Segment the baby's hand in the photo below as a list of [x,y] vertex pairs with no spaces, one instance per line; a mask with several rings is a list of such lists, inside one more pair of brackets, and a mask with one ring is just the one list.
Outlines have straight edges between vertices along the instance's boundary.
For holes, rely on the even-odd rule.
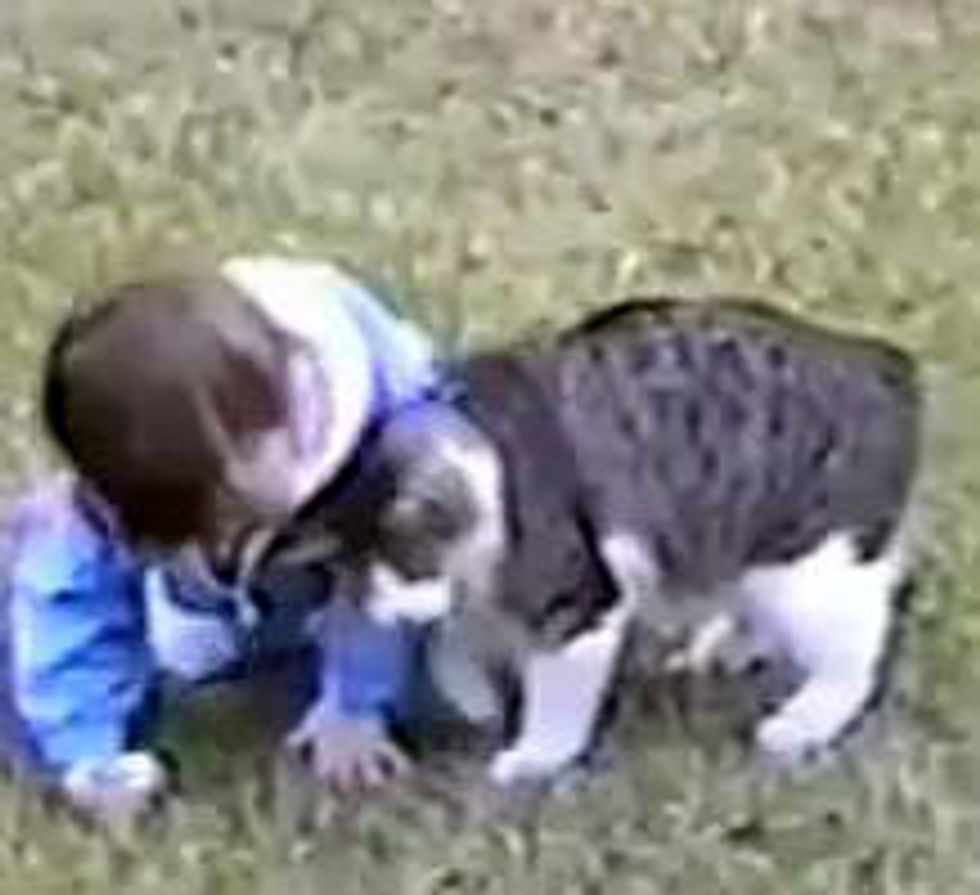
[[333,710],[315,705],[288,738],[287,747],[303,755],[306,764],[318,779],[337,791],[346,793],[354,791],[376,788],[395,778],[406,775],[411,767],[409,759],[389,736],[382,720],[373,718],[352,718],[340,716]]
[[62,788],[70,804],[84,816],[111,834],[122,837],[131,836],[142,822],[159,806],[166,794],[168,784],[166,771],[155,757],[146,752],[129,752],[103,761],[81,762],[71,767],[62,779]]

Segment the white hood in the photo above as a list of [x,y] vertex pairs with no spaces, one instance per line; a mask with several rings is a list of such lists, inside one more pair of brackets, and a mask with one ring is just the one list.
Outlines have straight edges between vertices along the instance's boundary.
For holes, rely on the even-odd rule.
[[274,501],[295,510],[332,479],[355,450],[369,420],[374,396],[372,356],[360,329],[343,298],[345,292],[362,288],[355,280],[328,263],[264,256],[232,258],[223,264],[220,272],[257,303],[274,324],[310,347],[315,369],[311,371],[309,363],[296,365],[292,377],[294,427],[300,448],[297,458],[294,438],[274,436],[255,458],[264,469],[260,476],[276,491]]

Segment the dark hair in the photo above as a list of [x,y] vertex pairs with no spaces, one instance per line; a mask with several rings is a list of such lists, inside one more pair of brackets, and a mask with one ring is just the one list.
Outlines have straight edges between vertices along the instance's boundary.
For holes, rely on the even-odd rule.
[[[219,495],[227,485],[228,454],[255,433],[284,424],[289,407],[286,389],[287,336],[275,329],[259,310],[228,281],[215,277],[126,284],[109,290],[83,311],[70,313],[54,334],[43,366],[42,411],[45,428],[80,474],[114,507],[128,536],[168,547],[213,535]],[[215,420],[227,438],[215,438]]]

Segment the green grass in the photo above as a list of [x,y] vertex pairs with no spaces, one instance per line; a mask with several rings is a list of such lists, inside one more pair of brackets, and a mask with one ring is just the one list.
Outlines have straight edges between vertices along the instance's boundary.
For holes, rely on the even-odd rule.
[[930,529],[924,575],[894,693],[885,712],[837,765],[789,782],[766,779],[750,766],[718,712],[697,712],[685,723],[655,714],[626,723],[615,768],[548,806],[534,823],[479,823],[432,799],[392,796],[317,832],[292,832],[270,805],[253,748],[236,757],[237,729],[201,718],[182,738],[193,786],[170,824],[132,853],[119,853],[10,789],[0,789],[0,892],[9,895],[405,893],[869,893],[976,894],[980,881],[980,718],[976,709],[980,644],[980,350],[980,250],[980,8],[970,0],[565,0],[428,0],[185,0],[7,0],[0,9],[0,241],[2,481],[11,487],[47,468],[32,409],[36,364],[47,331],[74,292],[126,274],[253,249],[322,254],[345,260],[396,289],[409,309],[451,346],[471,345],[570,317],[576,310],[639,290],[753,291],[852,328],[889,334],[921,355],[936,397],[929,463]]

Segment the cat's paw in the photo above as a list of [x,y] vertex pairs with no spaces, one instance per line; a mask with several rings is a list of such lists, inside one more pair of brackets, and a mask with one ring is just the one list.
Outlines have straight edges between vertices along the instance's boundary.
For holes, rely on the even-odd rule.
[[504,787],[526,784],[544,783],[552,779],[569,765],[572,759],[563,755],[557,755],[551,752],[524,746],[518,746],[498,752],[490,763],[489,776],[494,784]]
[[824,745],[823,737],[817,734],[799,719],[777,715],[761,722],[755,734],[755,744],[757,752],[765,764],[778,769],[790,770],[803,764],[819,752]]

